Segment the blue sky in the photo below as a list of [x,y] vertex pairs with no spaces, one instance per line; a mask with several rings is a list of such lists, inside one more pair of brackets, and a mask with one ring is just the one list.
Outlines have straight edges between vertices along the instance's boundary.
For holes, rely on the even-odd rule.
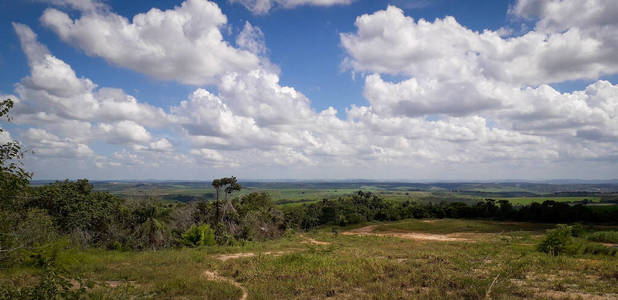
[[[311,105],[320,110],[332,106],[341,111],[352,104],[363,104],[367,101],[362,96],[362,81],[354,80],[350,74],[341,70],[340,65],[345,55],[339,44],[339,33],[353,31],[356,16],[384,9],[389,4],[399,5],[409,16],[431,20],[450,15],[473,30],[494,29],[510,24],[506,12],[512,1],[458,1],[454,0],[424,1],[357,1],[350,5],[326,7],[304,6],[294,9],[276,9],[266,15],[255,15],[240,4],[220,0],[216,2],[227,16],[232,32],[225,37],[232,42],[247,20],[260,28],[264,33],[271,60],[281,68],[281,83],[293,86],[313,100]],[[15,83],[28,74],[27,60],[19,46],[19,42],[10,22],[28,23],[37,33],[40,40],[55,54],[71,65],[77,73],[89,78],[101,85],[121,88],[145,101],[161,106],[178,103],[179,95],[188,94],[193,88],[166,81],[152,80],[148,76],[108,64],[104,59],[89,57],[79,50],[59,40],[55,34],[40,24],[39,19],[44,9],[54,5],[40,1],[4,2],[0,4],[2,23],[0,38],[11,47],[0,50],[0,66],[4,69],[13,71],[0,74],[0,87],[4,91],[10,91]],[[115,12],[128,18],[155,7],[164,10],[178,5],[183,1],[105,1]]]
[[[12,136],[34,151],[25,162],[37,178],[89,177],[95,179],[131,178],[198,179],[230,172],[248,178],[492,179],[527,178],[615,178],[618,153],[617,87],[616,44],[614,9],[610,1],[540,0],[496,1],[430,1],[302,0],[242,0],[194,0],[189,4],[209,11],[179,12],[183,1],[147,1],[35,0],[0,3],[0,38],[5,46],[0,51],[0,94],[19,99],[12,124],[3,123]],[[71,20],[95,20],[109,32],[131,28],[133,16],[147,13],[154,8],[183,19],[185,29],[193,26],[222,35],[221,42],[204,39],[203,44],[157,45],[164,38],[151,36],[168,32],[163,23],[103,44],[105,30],[88,32],[87,25],[67,26],[59,15]],[[113,104],[130,95],[138,103],[124,111],[105,111],[107,98],[97,93],[106,88],[122,89]],[[52,78],[47,74],[36,76],[36,65],[49,70],[56,68],[42,58],[52,55],[76,74],[65,78]],[[76,89],[54,93],[46,82],[74,82]],[[580,10],[585,1],[599,6],[569,20],[561,17]],[[202,19],[212,13],[228,20],[215,26]],[[263,51],[247,48],[238,40],[243,34]],[[78,111],[79,103],[92,96],[89,110]],[[271,4],[271,9],[257,11],[254,5],[261,1]],[[49,50],[26,56],[27,49],[38,49],[40,44]],[[125,29],[109,20],[126,17]],[[193,58],[199,63],[182,67],[177,64]],[[166,54],[155,60],[150,53],[162,49]],[[36,34],[36,39],[25,43],[29,31]],[[144,49],[141,56],[123,49]],[[180,41],[187,41],[188,36],[168,37]],[[173,51],[183,51],[188,57],[178,57]],[[205,21],[199,27],[190,20]],[[327,113],[331,106],[337,113]],[[88,88],[87,80],[96,85]]]

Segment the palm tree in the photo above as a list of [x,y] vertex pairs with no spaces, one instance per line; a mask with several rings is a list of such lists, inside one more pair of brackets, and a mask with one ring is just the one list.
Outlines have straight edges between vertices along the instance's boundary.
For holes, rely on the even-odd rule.
[[154,250],[162,245],[165,241],[165,233],[167,233],[167,224],[166,224],[170,217],[170,209],[163,206],[159,203],[150,200],[148,203],[137,209],[133,213],[136,218],[136,239],[140,242],[141,246],[150,246]]
[[[240,191],[242,187],[237,181],[236,177],[232,176],[233,177],[226,177],[218,179],[214,179],[212,182],[212,186],[213,186],[216,192],[216,204],[215,202],[216,210],[216,222],[219,223],[222,217],[228,213],[235,212],[235,208],[234,208],[232,203],[228,200],[228,196],[235,191]],[[220,203],[220,194],[222,187],[224,192],[223,214],[220,213],[221,204]]]

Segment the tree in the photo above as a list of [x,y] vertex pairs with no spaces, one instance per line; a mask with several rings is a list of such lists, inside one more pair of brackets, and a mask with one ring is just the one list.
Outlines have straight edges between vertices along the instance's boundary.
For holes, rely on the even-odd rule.
[[[24,224],[22,216],[28,214],[21,209],[19,201],[25,194],[31,175],[23,169],[21,160],[23,157],[23,152],[19,142],[10,140],[5,143],[0,145],[0,254],[3,255],[18,249],[26,247],[33,243],[36,238],[32,235],[24,236],[15,235]],[[10,99],[0,101],[0,118],[6,118],[9,122],[11,119],[8,114],[13,107],[13,101]],[[0,136],[5,135],[4,130],[0,127]]]
[[134,225],[136,229],[134,233],[138,248],[146,249],[146,247],[150,247],[154,250],[163,246],[166,241],[167,229],[167,223],[170,217],[171,209],[164,207],[160,202],[147,201],[133,211],[134,218],[135,218]]
[[219,202],[220,196],[220,192],[222,185],[221,179],[214,179],[211,184],[214,188],[216,192],[216,200],[215,204],[216,208],[216,213],[215,217],[216,219],[216,223],[218,224],[220,220],[220,206]]
[[104,242],[108,235],[110,227],[119,215],[121,206],[121,199],[104,192],[95,192],[92,185],[85,179],[74,181],[58,181],[52,184],[31,189],[29,199],[25,203],[26,207],[46,210],[62,234],[72,234],[85,244]]
[[228,196],[235,191],[240,191],[242,187],[237,181],[236,177],[233,176],[228,178],[224,178],[225,190],[224,188],[225,193],[224,206],[224,214],[225,214],[229,212],[235,212],[235,209],[232,203],[228,200]]
[[[10,209],[14,207],[14,202],[17,198],[18,194],[23,192],[28,185],[31,175],[22,168],[23,165],[21,161],[23,154],[20,143],[16,141],[8,141],[0,146],[0,201],[3,209]],[[0,118],[6,117],[7,121],[12,120],[7,114],[13,106],[13,101],[10,99],[0,101]],[[0,136],[4,135],[4,130],[0,127]]]
[[220,202],[220,193],[223,188],[225,194],[224,203],[224,214],[231,211],[234,211],[234,207],[230,201],[228,201],[228,197],[232,192],[236,191],[240,191],[242,187],[237,181],[236,177],[232,176],[233,177],[226,177],[218,179],[214,179],[212,182],[212,186],[215,188],[216,194],[216,204],[215,202],[216,210],[216,220],[217,224],[220,222],[222,215],[220,212],[221,205]]

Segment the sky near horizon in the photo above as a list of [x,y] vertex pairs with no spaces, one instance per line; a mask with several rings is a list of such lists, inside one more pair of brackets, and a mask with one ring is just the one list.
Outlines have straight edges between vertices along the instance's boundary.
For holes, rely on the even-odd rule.
[[165,1],[29,0],[0,2],[0,99],[12,98],[16,103],[11,120],[0,124],[8,133],[0,136],[0,142],[16,139],[28,150],[24,165],[38,179],[88,178],[93,179],[205,179],[234,175],[242,179],[336,179],[475,180],[575,178],[582,179],[618,179],[618,6],[614,0],[515,0],[511,1],[403,0],[205,0]]

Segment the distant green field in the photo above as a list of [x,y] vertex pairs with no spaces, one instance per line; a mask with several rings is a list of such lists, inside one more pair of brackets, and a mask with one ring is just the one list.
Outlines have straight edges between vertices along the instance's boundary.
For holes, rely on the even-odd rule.
[[601,198],[592,196],[590,197],[523,197],[501,198],[497,198],[497,200],[509,200],[512,204],[527,205],[533,203],[541,203],[548,200],[559,202],[577,202],[587,200],[594,202],[599,202]]
[[[488,198],[499,200],[507,200],[516,205],[526,205],[550,200],[560,202],[579,202],[585,200],[595,203],[600,203],[601,197],[593,194],[589,196],[559,195],[548,194],[543,197],[544,192],[557,192],[546,185],[527,187],[516,184],[510,185],[488,184],[451,184],[433,185],[394,183],[337,183],[319,182],[315,183],[293,182],[269,183],[250,183],[245,185],[242,191],[235,193],[234,197],[253,192],[268,192],[277,205],[295,205],[320,201],[324,199],[334,199],[355,193],[360,190],[373,193],[387,200],[400,201],[414,201],[428,203],[453,202],[463,202],[471,205]],[[215,190],[211,188],[208,182],[156,182],[150,183],[106,182],[95,184],[95,189],[102,191],[108,191],[118,196],[129,199],[145,199],[150,198],[181,202],[198,201],[210,201],[215,199]],[[605,194],[604,199],[618,196],[614,194]],[[569,188],[561,185],[560,189]]]

